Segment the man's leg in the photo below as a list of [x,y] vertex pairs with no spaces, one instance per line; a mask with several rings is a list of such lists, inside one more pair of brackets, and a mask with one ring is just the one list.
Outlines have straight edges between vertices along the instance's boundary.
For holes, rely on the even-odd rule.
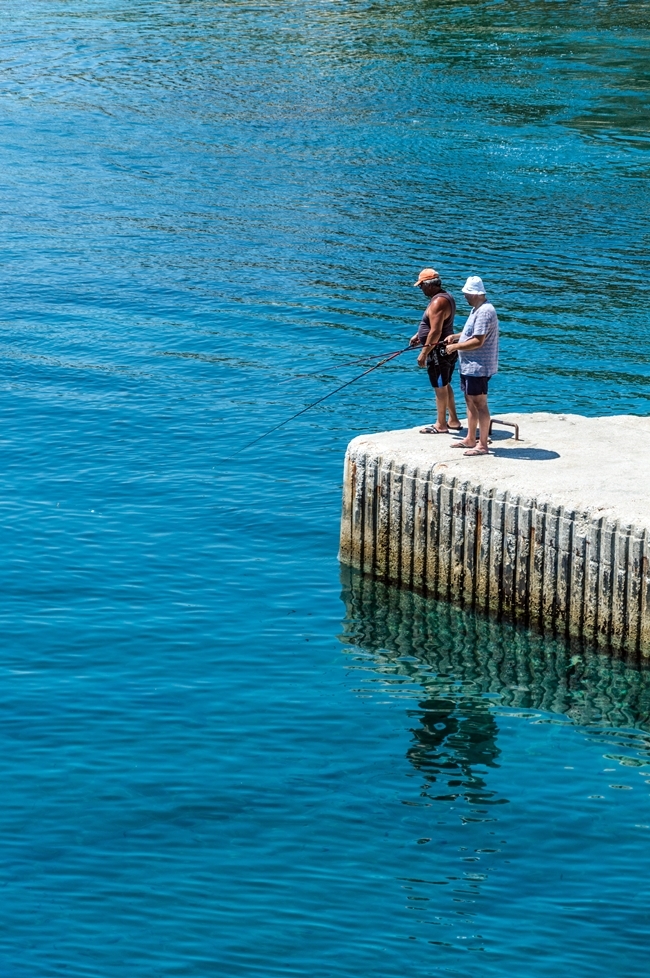
[[436,427],[439,431],[444,432],[448,431],[447,413],[448,401],[448,396],[449,386],[434,388],[436,400],[437,414]]
[[460,421],[457,414],[453,389],[450,382],[444,389],[447,391],[447,408],[449,415],[448,424],[454,428],[460,428]]
[[470,431],[474,434],[478,425],[480,434],[478,447],[486,452],[489,450],[488,445],[488,438],[490,422],[490,416],[486,394],[478,395],[467,395],[468,409],[468,421],[471,401],[471,412],[474,417]]
[[462,439],[453,443],[452,447],[473,448],[476,446],[476,431],[479,424],[479,416],[474,403],[476,398],[469,395],[465,394],[465,398],[467,410],[467,435]]
[[466,394],[465,396],[467,411],[468,433],[463,441],[470,447],[476,447],[476,432],[478,425],[478,415],[474,404],[475,398]]

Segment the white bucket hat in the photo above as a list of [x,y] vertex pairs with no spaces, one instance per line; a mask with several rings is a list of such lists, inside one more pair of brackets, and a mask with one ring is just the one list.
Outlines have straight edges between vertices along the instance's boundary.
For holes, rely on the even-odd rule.
[[482,279],[478,276],[469,276],[461,291],[465,294],[476,295],[485,295],[486,291]]

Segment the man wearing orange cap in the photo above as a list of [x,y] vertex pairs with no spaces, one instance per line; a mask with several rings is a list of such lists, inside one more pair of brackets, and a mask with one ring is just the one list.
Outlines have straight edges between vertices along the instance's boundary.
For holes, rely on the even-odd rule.
[[448,353],[445,340],[454,333],[455,300],[451,294],[443,290],[440,277],[434,268],[425,268],[420,273],[414,286],[420,288],[425,296],[430,300],[422,318],[418,331],[411,339],[411,345],[422,345],[422,350],[418,358],[418,366],[427,368],[429,379],[436,395],[437,417],[436,423],[420,430],[423,434],[440,434],[460,431],[462,428],[456,412],[453,390],[450,383],[458,356],[456,352]]

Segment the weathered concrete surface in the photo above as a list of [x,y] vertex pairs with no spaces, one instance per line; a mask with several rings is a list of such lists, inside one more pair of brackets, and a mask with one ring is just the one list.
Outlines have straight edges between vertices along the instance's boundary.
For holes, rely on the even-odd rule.
[[520,424],[521,441],[515,441],[511,431],[495,428],[492,456],[469,458],[453,447],[454,437],[419,435],[418,428],[360,436],[350,443],[346,457],[340,560],[372,576],[482,610],[502,613],[608,646],[650,654],[650,419],[625,416],[602,418],[539,414],[500,416]]

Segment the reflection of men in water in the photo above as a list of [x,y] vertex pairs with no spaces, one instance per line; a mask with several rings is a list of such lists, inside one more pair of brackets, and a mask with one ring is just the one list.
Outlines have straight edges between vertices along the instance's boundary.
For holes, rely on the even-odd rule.
[[443,794],[432,796],[436,800],[453,800],[460,795],[471,804],[480,804],[491,800],[485,781],[471,770],[475,765],[494,766],[500,751],[496,744],[497,724],[487,708],[479,713],[480,706],[473,699],[470,713],[459,703],[451,699],[433,698],[419,704],[424,712],[420,719],[421,727],[413,731],[415,743],[407,752],[407,757],[426,777],[427,787],[441,780],[446,783],[449,790]]
[[[481,656],[467,655],[465,632],[459,633],[453,622],[458,624],[462,613],[448,605],[430,604],[425,598],[390,586],[347,568],[342,568],[343,596],[346,607],[345,641],[373,656],[378,673],[405,677],[422,685],[424,700],[419,703],[420,725],[412,731],[413,741],[407,752],[407,758],[425,779],[424,792],[427,796],[446,801],[462,797],[470,804],[503,803],[506,799],[494,797],[483,778],[475,773],[474,767],[495,767],[500,753],[496,743],[498,727],[485,699],[450,692],[449,667],[458,675],[469,674],[468,678],[481,678]],[[428,795],[432,785],[436,785],[440,795]],[[426,670],[421,672],[420,663],[426,664]]]
[[452,431],[460,431],[462,427],[457,415],[451,380],[457,358],[457,353],[448,354],[445,340],[454,333],[455,300],[451,294],[443,290],[439,274],[432,268],[425,268],[420,273],[415,286],[420,288],[425,296],[430,300],[424,313],[417,333],[411,339],[411,344],[423,345],[417,362],[421,368],[426,366],[430,382],[435,391],[437,411],[437,422],[421,430],[421,433],[430,434],[448,433]]

